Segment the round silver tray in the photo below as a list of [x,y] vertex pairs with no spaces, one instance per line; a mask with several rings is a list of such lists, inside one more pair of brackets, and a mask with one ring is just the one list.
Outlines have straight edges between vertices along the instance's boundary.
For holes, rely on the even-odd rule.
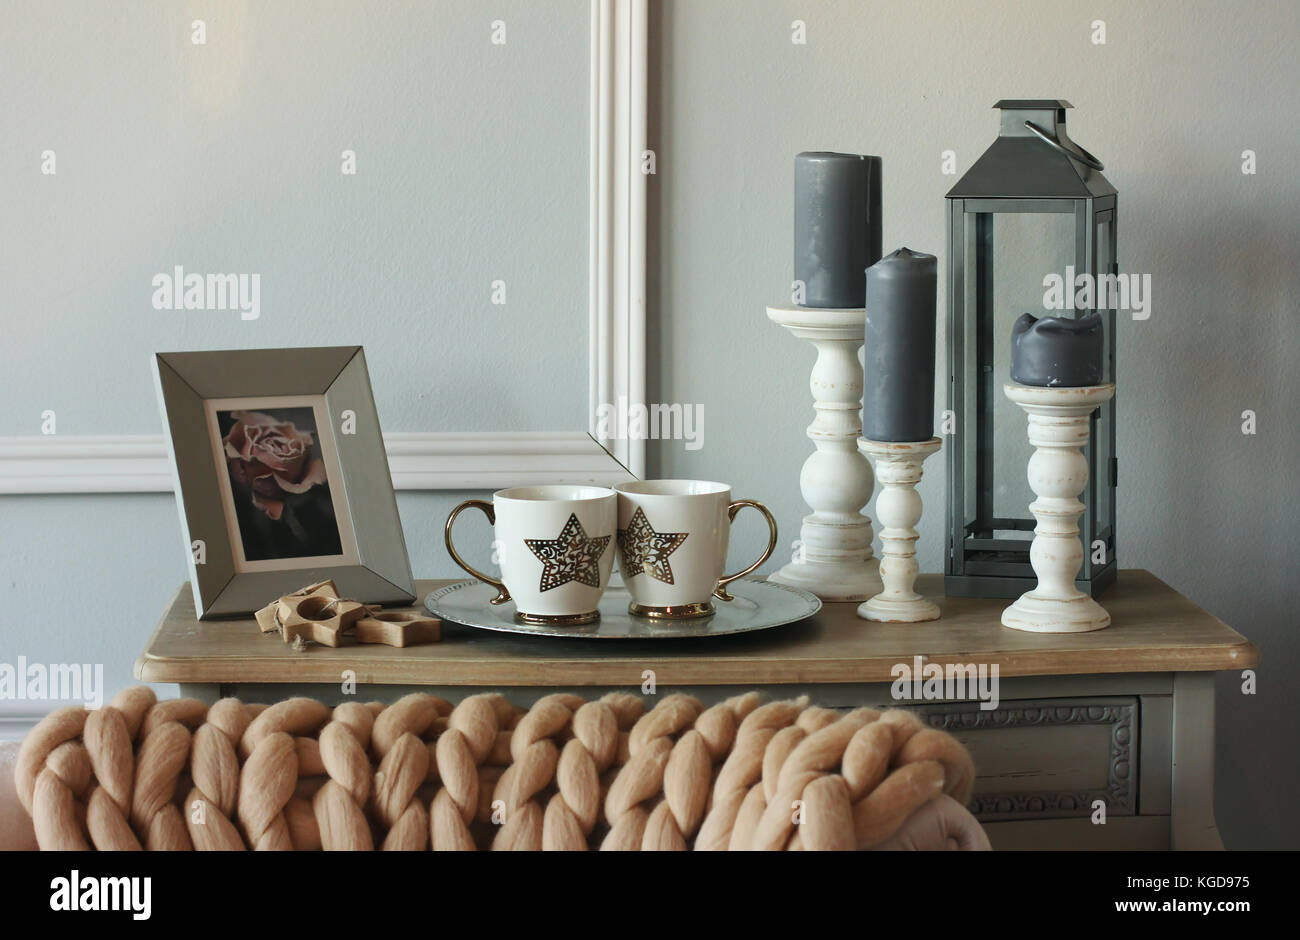
[[494,607],[489,603],[496,590],[479,581],[458,582],[430,593],[425,600],[425,607],[440,619],[471,627],[520,634],[573,638],[606,639],[632,639],[710,637],[762,630],[806,619],[819,611],[822,602],[815,595],[792,587],[758,580],[738,580],[727,586],[735,599],[727,603],[714,598],[715,613],[710,617],[677,621],[657,621],[628,614],[630,595],[623,586],[610,586],[599,601],[600,619],[594,623],[576,626],[555,626],[523,624],[514,620],[515,606],[510,602]]

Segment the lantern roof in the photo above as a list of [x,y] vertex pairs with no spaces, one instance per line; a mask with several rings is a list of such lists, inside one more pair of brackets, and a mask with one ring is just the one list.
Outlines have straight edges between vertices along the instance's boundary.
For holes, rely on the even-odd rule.
[[1000,135],[947,194],[947,198],[1025,199],[1080,199],[1114,195],[1116,190],[1102,174],[1098,162],[1069,139],[1066,133],[1066,110],[1073,107],[1069,102],[1061,99],[1003,99],[993,106],[1002,113]]

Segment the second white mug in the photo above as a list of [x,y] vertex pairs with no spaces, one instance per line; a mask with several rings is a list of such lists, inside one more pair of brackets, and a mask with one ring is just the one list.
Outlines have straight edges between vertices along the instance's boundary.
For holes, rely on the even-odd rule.
[[[731,601],[725,585],[754,571],[769,558],[777,542],[777,525],[767,508],[754,500],[732,500],[730,487],[720,483],[690,480],[630,481],[614,486],[618,497],[618,525],[617,538],[620,572],[631,596],[630,613],[656,619],[683,619],[713,615],[712,598]],[[742,507],[758,509],[769,523],[770,540],[758,560],[734,575],[724,575],[732,520]]]

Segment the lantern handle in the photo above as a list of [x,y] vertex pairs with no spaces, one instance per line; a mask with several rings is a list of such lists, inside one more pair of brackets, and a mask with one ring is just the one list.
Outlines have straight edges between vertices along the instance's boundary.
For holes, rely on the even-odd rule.
[[1024,126],[1046,143],[1063,154],[1088,166],[1098,171],[1104,171],[1104,165],[1076,142],[1071,141],[1072,146],[1079,152],[1074,152],[1061,144],[1057,137],[1048,133],[1037,126],[1033,122],[1026,120]]

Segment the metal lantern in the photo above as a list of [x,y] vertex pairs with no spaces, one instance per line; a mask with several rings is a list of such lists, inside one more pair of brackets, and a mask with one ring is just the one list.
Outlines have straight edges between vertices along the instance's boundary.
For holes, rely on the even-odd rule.
[[[954,596],[1016,597],[1036,584],[1028,553],[1035,523],[1026,509],[1034,497],[1025,474],[1031,450],[1026,437],[1024,413],[1003,395],[1002,385],[1010,380],[1011,326],[1021,313],[1069,317],[1101,312],[1105,333],[1104,382],[1114,382],[1115,311],[1099,303],[1101,291],[1078,292],[1086,273],[1096,288],[1099,275],[1116,275],[1116,190],[1102,175],[1102,164],[1066,136],[1066,100],[1003,100],[994,105],[1001,113],[1000,135],[947,195],[950,402],[956,432],[947,451],[949,486],[945,592]],[[1090,469],[1080,524],[1085,558],[1075,585],[1094,597],[1115,580],[1115,404],[1113,399],[1091,416],[1091,440],[1085,451]],[[1062,293],[1070,306],[1051,310]]]

